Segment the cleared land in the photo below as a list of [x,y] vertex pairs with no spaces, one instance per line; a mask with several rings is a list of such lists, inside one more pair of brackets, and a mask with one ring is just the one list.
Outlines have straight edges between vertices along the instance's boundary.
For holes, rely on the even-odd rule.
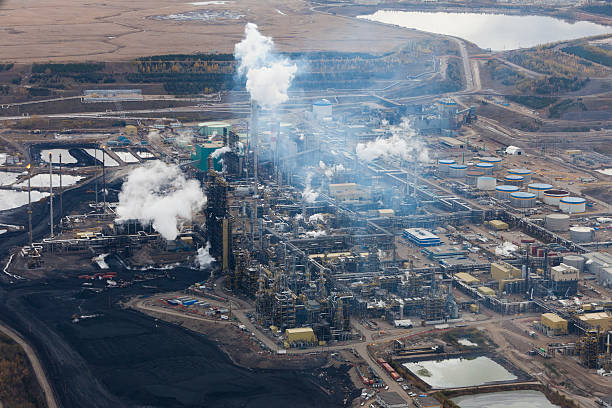
[[127,2],[121,0],[93,1],[55,0],[43,3],[33,0],[10,0],[0,3],[0,14],[3,23],[0,29],[0,54],[3,60],[17,62],[50,61],[118,61],[151,55],[205,52],[232,52],[234,44],[241,39],[245,22],[254,22],[260,26],[264,34],[273,36],[279,49],[283,51],[324,51],[333,50],[371,52],[375,53],[390,51],[412,39],[425,37],[430,35],[350,18],[330,15],[312,11],[308,2],[297,0],[229,0],[212,4],[172,0],[138,0]]

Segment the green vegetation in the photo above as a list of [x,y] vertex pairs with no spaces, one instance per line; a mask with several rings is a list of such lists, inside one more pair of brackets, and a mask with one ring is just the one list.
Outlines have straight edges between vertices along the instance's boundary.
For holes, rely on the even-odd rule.
[[13,63],[10,63],[6,64],[0,64],[0,72],[3,71],[8,71],[12,69],[14,65]]
[[505,98],[511,101],[528,107],[534,109],[541,109],[546,107],[558,101],[558,98],[554,97],[531,96],[527,95],[506,95]]
[[549,118],[561,118],[562,114],[570,110],[574,110],[587,111],[588,109],[581,100],[576,101],[571,100],[573,99],[565,99],[555,104],[549,108]]
[[575,55],[581,58],[591,61],[610,67],[612,66],[612,52],[592,45],[576,45],[563,48],[562,47],[562,51],[569,54]]
[[509,86],[513,86],[526,79],[525,75],[512,69],[504,64],[498,61],[494,60],[488,60],[486,66],[489,70],[490,75],[492,80],[500,80],[503,85]]
[[10,87],[6,85],[0,85],[0,95],[8,95],[10,90]]
[[531,70],[555,77],[565,77],[567,78],[576,76],[585,77],[594,77],[607,75],[606,70],[580,58],[581,57],[550,48],[542,47],[532,49],[517,51],[509,55],[508,59],[512,62]]
[[525,93],[548,94],[548,95],[558,93],[574,91],[581,89],[590,79],[581,79],[577,76],[571,77],[550,76],[540,79],[521,82],[517,87],[520,91]]
[[32,88],[27,88],[28,92],[29,92],[30,96],[35,97],[44,96],[48,96],[52,93],[51,92],[50,90],[46,88],[36,87],[30,87]]
[[33,374],[25,353],[20,346],[11,339],[3,334],[0,334],[0,399],[5,407],[34,408],[45,406],[40,389]]
[[55,64],[50,63],[46,64],[34,64],[32,67],[32,73],[62,74],[86,73],[90,73],[100,71],[105,67],[105,63],[77,63]]

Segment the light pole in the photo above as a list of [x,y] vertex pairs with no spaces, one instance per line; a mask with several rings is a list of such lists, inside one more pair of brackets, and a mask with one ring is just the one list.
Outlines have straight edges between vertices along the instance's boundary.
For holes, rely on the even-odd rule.
[[30,247],[34,246],[33,245],[32,219],[31,197],[31,185],[30,181],[31,177],[31,164],[26,165],[26,169],[28,173],[28,213],[29,233],[29,237]]

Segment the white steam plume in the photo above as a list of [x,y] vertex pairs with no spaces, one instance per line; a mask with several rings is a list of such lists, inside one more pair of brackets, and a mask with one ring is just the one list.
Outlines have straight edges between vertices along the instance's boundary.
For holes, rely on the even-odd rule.
[[178,166],[166,164],[160,161],[152,161],[131,171],[119,194],[119,203],[117,209],[118,221],[123,222],[133,219],[137,219],[142,223],[152,223],[155,230],[168,240],[174,240],[177,236],[179,219],[191,220],[193,212],[199,210],[207,201],[197,180],[187,180]]
[[274,45],[272,39],[261,34],[255,24],[247,23],[245,30],[245,38],[235,46],[234,56],[241,61],[237,73],[246,76],[246,88],[252,99],[264,108],[273,109],[288,100],[287,92],[298,69],[296,64],[278,55],[273,52]]
[[211,247],[210,242],[207,242],[206,247],[202,247],[198,249],[197,254],[195,261],[196,265],[201,269],[205,269],[209,267],[215,260],[209,253]]
[[302,196],[303,200],[307,203],[314,203],[320,194],[313,189],[312,190],[311,183],[311,182],[313,175],[312,171],[307,174],[306,181],[306,185],[304,191],[302,192]]
[[372,161],[379,158],[386,159],[394,156],[406,160],[412,160],[416,159],[421,162],[425,162],[429,161],[428,149],[417,139],[416,134],[407,119],[404,119],[400,125],[391,127],[392,136],[386,139],[379,138],[374,141],[363,143],[359,143],[356,148],[356,152],[359,159],[366,161]]
[[212,158],[215,159],[226,153],[231,151],[230,147],[228,146],[223,146],[223,147],[214,151],[211,155]]

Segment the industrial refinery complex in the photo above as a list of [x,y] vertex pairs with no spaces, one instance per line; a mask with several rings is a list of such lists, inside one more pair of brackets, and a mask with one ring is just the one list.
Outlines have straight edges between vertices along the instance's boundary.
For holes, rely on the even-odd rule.
[[[84,90],[70,100],[87,112],[70,120],[114,119],[113,126],[53,129],[25,126],[34,120],[24,115],[4,119],[15,126],[0,133],[0,262],[2,286],[23,296],[19,302],[8,296],[3,311],[15,311],[9,322],[25,330],[32,321],[34,344],[46,367],[75,357],[74,373],[80,370],[139,406],[241,406],[200,400],[196,389],[181,388],[198,372],[216,368],[191,357],[214,346],[226,353],[222,361],[245,376],[262,375],[266,382],[307,382],[311,395],[324,391],[326,400],[310,406],[459,407],[469,397],[522,392],[522,398],[542,396],[551,407],[612,406],[612,210],[608,199],[612,178],[599,153],[567,143],[535,142],[481,116],[499,97],[476,95],[477,88],[394,98],[391,93],[329,89],[295,91],[290,87],[302,68],[296,56],[275,55],[271,39],[262,35],[254,24],[247,24],[244,39],[235,45],[236,72],[245,87],[181,99],[181,107],[139,108],[142,103],[165,104],[170,97],[153,97],[149,88],[109,86]],[[138,357],[147,348],[167,357],[172,375]],[[229,395],[242,392],[227,370],[215,375]],[[135,372],[114,378],[108,366],[132,363]],[[157,379],[130,395],[133,378]],[[128,353],[120,350],[131,335],[143,344]],[[45,336],[60,339],[56,350],[43,345]],[[176,361],[172,344],[191,356]],[[63,382],[55,392],[72,395]],[[384,84],[394,92],[406,84]],[[167,376],[173,385],[160,391]]]

